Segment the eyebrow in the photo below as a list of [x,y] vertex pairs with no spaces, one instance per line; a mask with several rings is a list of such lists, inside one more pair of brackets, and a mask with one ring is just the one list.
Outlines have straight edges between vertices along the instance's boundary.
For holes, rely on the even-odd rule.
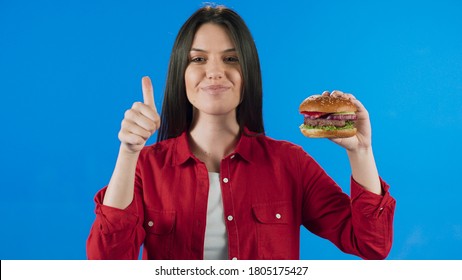
[[[203,52],[207,52],[207,51],[202,49],[196,48],[191,48],[190,52],[191,51]],[[236,50],[235,48],[229,48],[231,49],[227,49],[223,51],[222,52],[222,53],[233,52],[237,51]]]

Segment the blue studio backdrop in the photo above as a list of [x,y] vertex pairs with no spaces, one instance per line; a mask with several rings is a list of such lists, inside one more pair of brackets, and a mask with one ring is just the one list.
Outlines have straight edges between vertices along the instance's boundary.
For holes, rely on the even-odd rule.
[[[298,112],[299,103],[309,95],[337,89],[354,94],[369,109],[373,130],[373,146],[380,174],[391,186],[391,192],[397,201],[393,247],[388,259],[462,259],[462,234],[460,169],[462,120],[462,3],[455,0],[423,1],[398,0],[378,1],[224,1],[218,2],[234,9],[248,22],[259,51],[263,74],[265,127],[268,136],[300,145],[315,158],[345,191],[349,192],[350,169],[345,151],[326,139],[307,139],[298,130],[302,117]],[[0,214],[0,259],[86,259],[85,242],[95,216],[93,198],[96,192],[108,183],[114,166],[119,144],[117,135],[124,112],[133,102],[142,100],[140,79],[147,74],[153,79],[157,107],[161,108],[168,61],[173,41],[180,27],[189,15],[202,5],[202,1],[116,1],[0,0]],[[331,244],[301,228],[301,259],[358,259],[341,252]]]

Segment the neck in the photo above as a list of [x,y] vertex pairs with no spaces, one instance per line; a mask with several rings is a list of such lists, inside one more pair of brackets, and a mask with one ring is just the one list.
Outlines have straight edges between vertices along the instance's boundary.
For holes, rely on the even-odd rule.
[[191,150],[195,156],[205,163],[210,172],[219,172],[219,166],[222,159],[234,151],[236,145],[239,138],[239,133],[240,129],[238,124],[235,119],[231,120],[228,118],[221,119],[215,116],[208,119],[203,118],[199,121],[194,122],[190,130],[190,144]]

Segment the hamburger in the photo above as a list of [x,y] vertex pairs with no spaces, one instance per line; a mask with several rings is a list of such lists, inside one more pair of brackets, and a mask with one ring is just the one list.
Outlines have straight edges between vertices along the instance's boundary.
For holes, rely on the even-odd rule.
[[357,130],[355,124],[357,117],[356,115],[357,107],[348,99],[340,97],[335,97],[331,95],[314,95],[305,99],[299,106],[299,111],[304,117],[304,123],[300,127],[301,132],[307,137],[314,138],[344,138],[354,136]]

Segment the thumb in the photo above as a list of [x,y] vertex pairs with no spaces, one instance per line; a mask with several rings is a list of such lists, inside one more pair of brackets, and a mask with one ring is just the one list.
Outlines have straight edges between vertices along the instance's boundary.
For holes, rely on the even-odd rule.
[[154,93],[152,84],[151,79],[147,76],[146,76],[142,78],[142,88],[144,104],[145,104],[153,108],[157,113],[157,110],[155,106],[154,97]]

